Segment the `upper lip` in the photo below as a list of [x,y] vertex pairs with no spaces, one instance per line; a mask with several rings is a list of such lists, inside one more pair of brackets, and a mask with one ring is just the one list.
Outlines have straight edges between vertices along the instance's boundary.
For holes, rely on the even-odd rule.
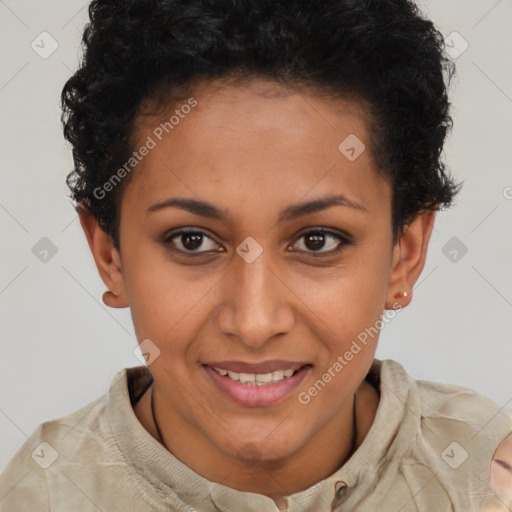
[[303,362],[280,360],[269,360],[258,363],[250,363],[239,361],[220,361],[203,363],[206,365],[215,368],[219,368],[238,373],[260,374],[274,372],[274,371],[291,369],[295,371],[309,363]]

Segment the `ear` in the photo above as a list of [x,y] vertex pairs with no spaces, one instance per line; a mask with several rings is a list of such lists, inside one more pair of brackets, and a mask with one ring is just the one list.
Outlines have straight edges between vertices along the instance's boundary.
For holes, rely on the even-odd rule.
[[101,278],[107,287],[112,293],[104,295],[104,301],[108,306],[118,308],[128,307],[121,258],[119,252],[115,249],[112,238],[100,226],[97,220],[86,206],[81,203],[77,209],[80,222],[83,229],[97,268]]
[[403,233],[393,248],[392,267],[388,288],[385,306],[386,309],[399,309],[408,305],[412,299],[412,290],[423,269],[425,264],[429,240],[433,229],[436,211],[431,210],[422,210],[417,215],[405,228]]

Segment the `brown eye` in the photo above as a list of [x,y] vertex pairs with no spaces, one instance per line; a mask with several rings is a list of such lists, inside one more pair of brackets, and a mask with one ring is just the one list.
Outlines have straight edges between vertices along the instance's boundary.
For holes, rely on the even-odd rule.
[[305,235],[304,240],[305,246],[309,249],[316,251],[323,248],[326,243],[328,237],[323,233],[313,233]]
[[219,246],[207,235],[203,231],[193,230],[183,230],[170,235],[164,240],[164,244],[173,246],[172,249],[186,254],[204,254],[209,252],[218,251],[215,247]]
[[[301,250],[313,256],[327,256],[339,252],[346,246],[352,243],[348,237],[339,233],[333,231],[322,229],[315,230],[311,230],[301,235],[299,240],[303,240],[302,246],[306,248]],[[322,249],[328,249],[323,251]]]
[[202,245],[203,241],[203,235],[196,233],[187,233],[180,235],[181,237],[182,245],[188,250],[194,251]]

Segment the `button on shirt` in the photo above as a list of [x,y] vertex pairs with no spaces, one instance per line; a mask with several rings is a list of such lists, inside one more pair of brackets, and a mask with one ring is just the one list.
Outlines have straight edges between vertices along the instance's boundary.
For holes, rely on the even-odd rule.
[[0,477],[0,511],[118,512],[278,512],[284,510],[288,512],[376,512],[435,512],[508,511],[512,504],[489,486],[491,460],[498,445],[512,430],[512,418],[491,401],[475,392],[462,387],[412,379],[400,364],[391,360],[375,360],[366,379],[380,391],[380,400],[374,421],[364,441],[348,461],[333,474],[301,492],[273,499],[260,494],[239,491],[205,479],[177,459],[149,434],[137,419],[132,407],[153,380],[146,366],[123,369],[114,376],[108,393],[72,414],[41,424],[19,450]]

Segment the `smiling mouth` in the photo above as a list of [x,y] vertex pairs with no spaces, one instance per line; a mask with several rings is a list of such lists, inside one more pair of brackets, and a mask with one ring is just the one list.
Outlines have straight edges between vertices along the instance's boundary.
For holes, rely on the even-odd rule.
[[215,372],[222,376],[225,376],[229,378],[233,381],[248,385],[264,386],[284,380],[291,377],[299,371],[300,369],[311,365],[305,365],[296,370],[291,369],[279,370],[267,373],[240,373],[220,368],[211,367]]
[[[314,366],[310,364],[273,361],[258,365],[251,365],[243,363],[233,363],[202,364],[203,368],[214,386],[222,395],[243,406],[250,407],[260,407],[269,406],[277,403],[289,396],[296,391]],[[234,371],[234,368],[246,371]]]

